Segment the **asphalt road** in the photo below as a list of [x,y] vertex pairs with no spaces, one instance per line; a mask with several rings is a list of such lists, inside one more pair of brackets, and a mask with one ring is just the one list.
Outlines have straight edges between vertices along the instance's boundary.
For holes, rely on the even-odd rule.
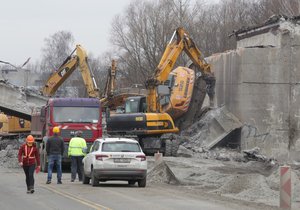
[[90,185],[84,185],[78,181],[70,183],[70,173],[63,173],[63,185],[56,185],[56,173],[53,174],[53,179],[51,185],[46,185],[46,173],[35,174],[35,178],[36,184],[35,188],[36,192],[33,194],[26,194],[25,176],[21,169],[10,169],[0,168],[0,210],[23,209],[41,209],[45,210],[50,209],[70,209],[74,210],[91,209],[99,209],[132,210],[136,209],[151,210],[155,209],[160,210],[183,210],[181,209],[191,210],[195,209],[212,210],[223,209],[221,210],[247,209],[251,210],[258,209],[269,209],[264,206],[254,205],[244,202],[232,200],[228,200],[214,196],[207,195],[199,190],[190,190],[186,187],[163,184],[154,184],[148,183],[147,188],[140,188],[136,185],[131,187],[125,182],[109,182],[101,184],[97,188]]

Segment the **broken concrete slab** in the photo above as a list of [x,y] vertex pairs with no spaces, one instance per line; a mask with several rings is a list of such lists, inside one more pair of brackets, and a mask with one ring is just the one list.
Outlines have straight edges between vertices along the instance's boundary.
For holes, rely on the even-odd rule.
[[176,177],[173,172],[165,161],[161,161],[160,163],[155,165],[154,168],[147,173],[147,181],[154,183],[163,183],[174,184],[178,184],[180,183],[178,179]]
[[186,148],[181,145],[180,145],[177,152],[177,157],[187,157],[185,158],[192,157],[193,155],[193,151],[190,150]]
[[229,112],[225,106],[208,111],[204,117],[199,121],[191,126],[190,128],[183,132],[182,131],[182,135],[187,140],[182,145],[187,148],[191,148],[195,151],[201,149],[199,148],[204,148],[204,150],[208,150],[220,146],[229,146],[237,149],[240,145],[240,128],[242,127],[242,123],[233,114]]
[[48,99],[47,97],[44,97],[40,95],[35,92],[29,90],[22,87],[17,87],[7,82],[0,82],[0,110],[6,114],[7,114],[29,120],[31,119],[31,115],[35,107],[39,107],[45,105]]

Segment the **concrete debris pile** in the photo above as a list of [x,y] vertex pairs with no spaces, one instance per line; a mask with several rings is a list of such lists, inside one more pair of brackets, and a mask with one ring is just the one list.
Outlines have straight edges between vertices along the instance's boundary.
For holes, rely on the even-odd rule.
[[[259,203],[265,203],[265,204],[277,206],[279,197],[279,185],[280,181],[279,172],[279,167],[275,167],[270,175],[257,173],[231,175],[229,176],[230,178],[224,182],[224,185],[218,189],[210,192],[219,194],[237,199],[249,201],[253,201]],[[300,202],[299,190],[300,192],[299,176],[294,172],[292,172],[292,189],[293,201]],[[260,172],[268,172],[268,169],[264,169],[260,168]],[[248,167],[256,166],[252,164]]]
[[154,168],[148,172],[147,177],[147,181],[151,183],[160,183],[175,184],[179,184],[179,181],[174,174],[167,164],[163,161],[162,162],[154,166]]
[[[218,161],[214,159],[202,159],[199,153],[191,158],[175,157],[164,157],[165,164],[164,168],[168,167],[173,173],[178,182],[185,187],[190,188],[202,189],[205,192],[247,201],[259,203],[262,203],[273,206],[277,206],[279,197],[279,185],[280,181],[279,172],[279,168],[277,164],[273,165],[268,162],[252,161],[247,162],[225,161]],[[300,185],[299,174],[292,172],[292,177],[293,201],[300,201]],[[155,180],[157,180],[162,174],[161,168],[156,168]],[[166,178],[162,176],[163,182],[167,183]]]
[[264,155],[260,154],[260,149],[259,147],[255,147],[255,148],[248,150],[243,150],[242,152],[244,153],[244,157],[248,160],[262,161],[263,162],[270,161],[275,163],[275,159],[273,158],[268,158]]
[[14,149],[12,145],[8,145],[5,150],[1,150],[0,153],[0,167],[9,168],[17,168],[19,167],[18,162],[17,156],[18,154],[18,150]]
[[7,168],[19,168],[17,157],[18,153],[18,150],[21,144],[18,140],[0,140],[0,167]]
[[212,149],[216,147],[223,146],[227,146],[233,148],[239,147],[240,141],[240,133],[242,125],[240,121],[223,106],[219,108],[214,109],[207,112],[202,119],[195,123],[189,128],[182,132],[180,138],[183,146],[188,149],[192,150],[194,152],[201,152]]
[[214,159],[222,161],[230,161],[243,162],[247,162],[247,161],[243,155],[238,151],[233,149],[227,148],[217,148],[212,150],[203,152],[200,156],[205,159]]
[[0,140],[0,151],[3,150],[4,150],[9,146],[13,147],[11,148],[14,149],[19,149],[19,146],[22,144],[19,142],[23,141],[23,139],[17,140],[19,139],[2,139],[4,140]]

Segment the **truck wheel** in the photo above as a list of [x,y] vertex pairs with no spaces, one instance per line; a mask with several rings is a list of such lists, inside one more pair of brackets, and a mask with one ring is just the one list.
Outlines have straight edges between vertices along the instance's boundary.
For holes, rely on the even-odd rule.
[[141,187],[146,187],[146,176],[144,179],[138,180],[138,186]]
[[163,155],[167,156],[171,156],[172,154],[172,144],[171,140],[167,139],[166,141],[165,139],[165,154]]
[[172,156],[176,157],[177,156],[177,152],[179,147],[178,141],[175,139],[173,139],[172,142]]
[[99,185],[99,181],[96,177],[93,169],[92,168],[91,179],[91,183],[93,187],[98,186]]
[[83,184],[89,184],[90,180],[90,178],[86,176],[84,172],[83,173],[83,179],[82,180]]

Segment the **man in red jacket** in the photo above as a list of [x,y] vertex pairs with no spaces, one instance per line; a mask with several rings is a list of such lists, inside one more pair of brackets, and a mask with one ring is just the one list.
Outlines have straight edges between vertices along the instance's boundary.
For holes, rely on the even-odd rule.
[[[32,135],[28,135],[26,139],[26,143],[21,146],[19,150],[18,157],[19,165],[24,168],[23,169],[25,173],[26,177],[27,193],[34,193],[34,172],[35,168],[36,168],[36,172],[39,172],[40,168],[40,161],[39,152],[34,142],[34,138]],[[36,166],[36,164],[37,165],[37,169]]]

